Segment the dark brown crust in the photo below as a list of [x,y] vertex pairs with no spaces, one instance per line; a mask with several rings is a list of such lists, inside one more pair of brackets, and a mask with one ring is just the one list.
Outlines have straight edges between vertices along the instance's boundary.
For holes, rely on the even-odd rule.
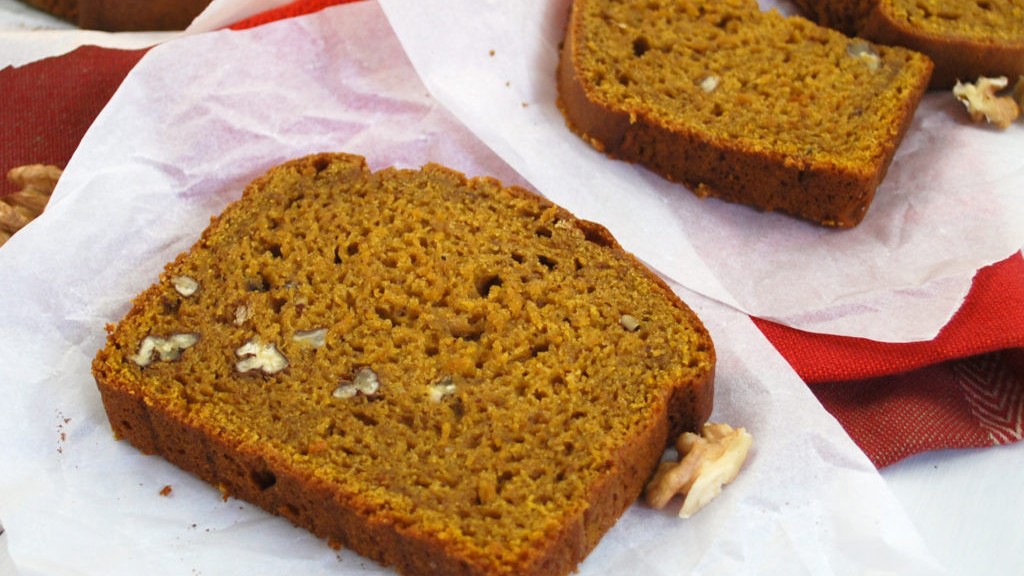
[[[223,494],[252,502],[268,511],[282,516],[337,546],[343,546],[406,574],[484,575],[496,573],[452,554],[437,537],[406,527],[395,526],[360,501],[358,495],[331,484],[291,464],[266,444],[245,444],[221,430],[191,420],[173,407],[145,397],[109,370],[112,351],[109,346],[99,352],[93,364],[93,372],[114,434],[148,454],[157,454],[219,488]],[[712,341],[697,316],[655,274],[643,268],[665,291],[666,296],[687,312],[694,329],[704,334],[711,367],[700,381],[680,382],[667,389],[649,424],[610,458],[613,470],[592,487],[588,508],[574,511],[547,540],[545,547],[527,552],[521,565],[504,567],[503,573],[521,575],[559,575],[571,573],[639,495],[664,450],[682,430],[696,430],[710,415],[713,400],[714,352]],[[607,245],[641,265],[633,256],[624,252],[606,229],[596,224],[573,219],[591,240]],[[286,166],[303,163],[314,167],[335,155],[317,155],[290,162]],[[264,182],[266,176],[249,185],[246,195]],[[216,219],[202,236],[207,239],[218,224]],[[147,297],[144,291],[129,314],[137,313],[137,305]],[[525,189],[514,189],[514,193],[537,197]]]
[[127,3],[123,0],[24,0],[26,3],[73,23],[81,28],[108,31],[181,30],[187,27],[198,14],[209,4],[211,0],[148,0],[144,2]]
[[859,35],[878,43],[906,47],[930,56],[935,63],[935,69],[930,84],[933,89],[952,87],[958,81],[973,82],[980,76],[992,77],[1007,76],[1013,82],[1018,77],[1024,75],[1024,38],[1017,42],[986,42],[948,35],[939,35],[911,27],[908,23],[895,18],[888,3],[879,2],[866,18]]
[[643,165],[671,181],[684,184],[700,197],[711,196],[769,211],[779,211],[827,226],[849,228],[857,225],[863,218],[911,121],[916,105],[926,89],[925,83],[915,88],[914,97],[907,99],[894,136],[875,163],[875,171],[853,172],[834,166],[799,161],[777,153],[747,150],[727,140],[713,140],[701,132],[666,126],[638,114],[632,117],[629,112],[612,109],[591,96],[594,92],[577,73],[580,59],[576,40],[582,20],[578,2],[573,3],[557,71],[558,105],[571,129],[596,148],[614,158]]

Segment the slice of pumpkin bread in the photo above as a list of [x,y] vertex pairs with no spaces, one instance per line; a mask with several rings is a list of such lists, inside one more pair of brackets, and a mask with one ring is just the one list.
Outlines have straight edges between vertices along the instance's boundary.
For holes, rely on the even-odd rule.
[[157,283],[138,296],[95,359],[93,370],[113,431],[147,453],[157,454],[221,488],[224,494],[249,500],[331,541],[410,574],[568,574],[639,495],[667,446],[682,430],[696,430],[711,413],[715,356],[710,336],[692,311],[656,276],[623,250],[602,226],[583,221],[530,192],[484,178],[471,179],[435,164],[416,170],[369,171],[360,156],[322,154],[274,167],[213,221],[195,245],[167,266]]
[[926,89],[933,64],[927,57],[909,50],[869,44],[796,17],[761,11],[756,0],[577,0],[572,4],[558,69],[559,105],[571,129],[607,155],[645,166],[671,180],[684,183],[699,196],[712,196],[769,211],[778,210],[825,226],[852,227],[862,220]]
[[981,77],[1006,77],[1012,82],[1024,74],[1024,0],[794,0],[807,17],[821,24],[880,43],[907,47],[925,53],[934,60],[935,68],[931,81],[931,88],[950,88],[958,81],[972,82]]

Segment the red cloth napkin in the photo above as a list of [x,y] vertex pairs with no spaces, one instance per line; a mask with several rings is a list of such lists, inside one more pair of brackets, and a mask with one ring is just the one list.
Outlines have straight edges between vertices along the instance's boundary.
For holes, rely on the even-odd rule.
[[[965,304],[934,341],[909,344],[886,344],[860,339],[810,334],[754,318],[757,325],[877,466],[886,466],[914,453],[943,448],[977,447],[1020,440],[1024,402],[1024,258],[1019,254],[979,271]],[[86,130],[123,79],[145,52],[84,47],[64,56],[44,60],[20,68],[0,70],[0,92],[6,101],[0,112],[5,144],[0,147],[0,170],[31,163],[51,163],[64,167]],[[351,0],[299,0],[232,25],[235,30],[312,12]],[[6,181],[0,193],[11,190]]]
[[882,467],[919,452],[938,449],[983,447],[1021,440],[1024,415],[1024,257],[1019,253],[978,271],[964,304],[934,340],[925,342],[889,344],[857,338],[812,334],[756,318],[755,323],[810,387],[827,410],[832,413],[876,465]]

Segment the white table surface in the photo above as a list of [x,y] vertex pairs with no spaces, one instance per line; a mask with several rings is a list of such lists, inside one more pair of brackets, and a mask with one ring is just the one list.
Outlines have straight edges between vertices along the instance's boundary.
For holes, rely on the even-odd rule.
[[[917,455],[880,471],[903,505],[936,558],[947,566],[952,574],[959,576],[1001,576],[1024,575],[1024,442],[1012,445],[974,450],[948,450]],[[35,10],[15,0],[0,0],[0,34],[72,28],[69,24]],[[0,576],[15,576],[17,571],[7,551],[6,537],[0,533]],[[0,63],[5,55],[0,52]]]

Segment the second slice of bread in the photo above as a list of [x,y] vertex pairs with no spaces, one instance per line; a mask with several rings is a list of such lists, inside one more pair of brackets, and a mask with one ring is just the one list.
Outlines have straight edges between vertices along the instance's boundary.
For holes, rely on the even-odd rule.
[[862,220],[926,89],[933,64],[927,57],[906,49],[872,45],[799,18],[761,11],[755,0],[576,0],[571,9],[558,69],[559,104],[570,128],[607,155],[646,166],[670,180],[684,183],[700,196],[713,196],[765,210],[778,210],[825,226],[852,227]]

